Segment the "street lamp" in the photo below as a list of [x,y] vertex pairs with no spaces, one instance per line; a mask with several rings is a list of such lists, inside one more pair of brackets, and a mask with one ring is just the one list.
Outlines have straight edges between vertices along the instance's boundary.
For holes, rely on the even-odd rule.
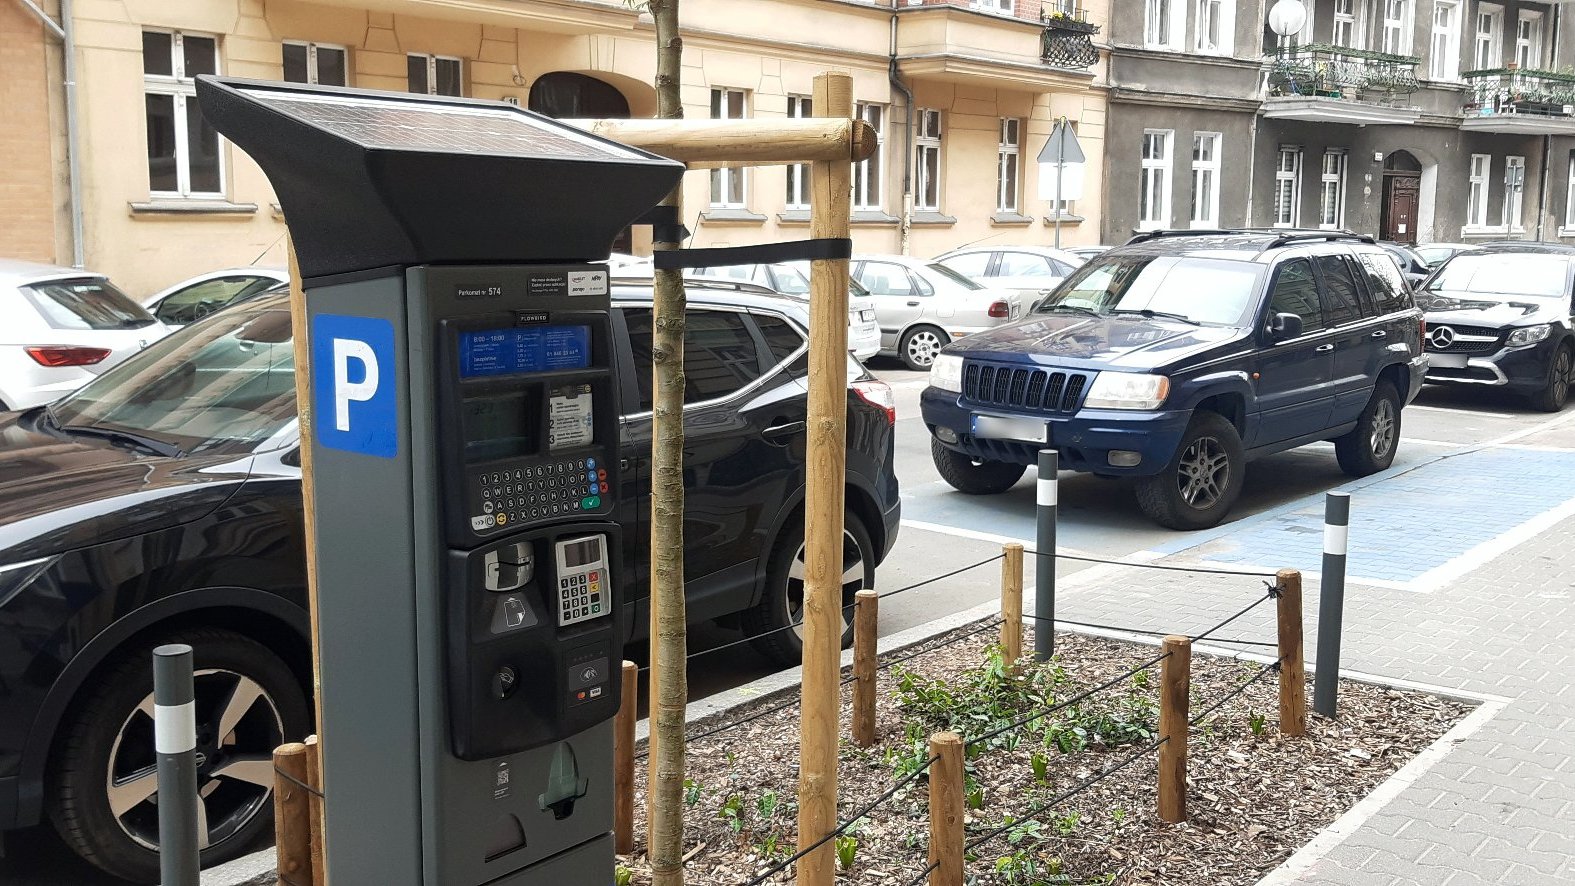
[[1269,12],[1268,23],[1271,31],[1279,37],[1279,48],[1282,52],[1287,42],[1302,31],[1306,24],[1308,13],[1303,0],[1278,0]]

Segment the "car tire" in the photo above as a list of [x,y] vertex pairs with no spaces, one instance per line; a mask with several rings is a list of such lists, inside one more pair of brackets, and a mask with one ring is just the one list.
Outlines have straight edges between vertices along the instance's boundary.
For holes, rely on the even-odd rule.
[[1381,380],[1375,387],[1369,402],[1363,409],[1353,430],[1334,441],[1338,463],[1344,472],[1353,477],[1363,477],[1385,470],[1392,464],[1398,448],[1401,430],[1402,408],[1400,396],[1391,383]]
[[931,437],[932,459],[937,470],[945,481],[955,489],[966,494],[975,495],[991,495],[1005,492],[1016,484],[1027,470],[1025,465],[977,459],[949,448]]
[[[752,646],[784,668],[802,663],[803,650],[801,622],[804,587],[804,523],[801,515],[795,515],[783,528],[773,549],[767,571],[765,592],[759,605],[743,613],[741,622],[745,636],[752,638]],[[876,553],[868,533],[857,516],[849,511],[844,517],[844,568],[841,649],[851,645],[853,637],[852,605],[856,591],[874,587]]]
[[[304,737],[312,724],[307,694],[299,678],[285,662],[262,644],[233,632],[216,629],[186,629],[126,650],[94,675],[89,691],[76,701],[57,735],[48,780],[47,812],[55,828],[75,852],[100,869],[133,882],[152,883],[159,881],[156,792],[156,779],[153,740],[151,654],[157,645],[183,642],[194,650],[198,751],[202,754],[198,782],[209,844],[200,852],[203,867],[225,862],[270,843],[273,837],[272,750],[280,744]],[[221,724],[230,725],[226,735],[215,735]]]
[[1544,387],[1531,395],[1530,400],[1534,408],[1544,412],[1560,412],[1568,401],[1572,382],[1575,382],[1575,353],[1570,344],[1566,343],[1559,347],[1558,351],[1550,362],[1548,377]]
[[916,326],[906,331],[900,338],[898,348],[898,356],[910,370],[921,371],[928,370],[933,363],[935,355],[951,340],[942,330],[932,326]]
[[1159,474],[1141,479],[1135,490],[1139,507],[1151,519],[1167,529],[1194,530],[1212,527],[1221,522],[1239,497],[1244,481],[1246,458],[1239,434],[1232,423],[1217,413],[1204,411],[1195,414],[1182,437],[1172,458]]

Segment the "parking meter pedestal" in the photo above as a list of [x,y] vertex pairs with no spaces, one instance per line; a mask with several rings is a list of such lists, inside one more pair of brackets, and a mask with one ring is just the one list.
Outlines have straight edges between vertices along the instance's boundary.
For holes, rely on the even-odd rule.
[[315,499],[322,747],[328,875],[334,882],[458,886],[612,882],[612,720],[619,705],[622,643],[628,632],[622,545],[635,509],[622,498],[619,391],[606,259],[613,238],[679,182],[682,166],[499,103],[202,77],[197,90],[205,117],[261,164],[279,196],[302,270],[311,358],[309,421]]

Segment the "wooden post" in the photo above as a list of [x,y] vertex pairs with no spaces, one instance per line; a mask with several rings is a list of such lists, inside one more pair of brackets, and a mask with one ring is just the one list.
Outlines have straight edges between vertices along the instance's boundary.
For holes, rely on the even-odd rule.
[[1278,650],[1280,658],[1279,687],[1280,730],[1283,735],[1299,737],[1305,735],[1306,724],[1305,672],[1303,647],[1302,586],[1301,572],[1294,570],[1282,570],[1277,573],[1278,598],[1277,602]]
[[875,743],[876,731],[876,697],[878,604],[879,596],[875,590],[861,590],[856,593],[854,633],[852,736],[855,744],[860,747],[869,747]]
[[[840,655],[846,455],[847,303],[849,268],[847,260],[819,260],[812,262],[811,287],[805,545],[806,574],[804,612],[798,834],[800,845],[807,845],[825,836],[837,825],[838,722],[840,710]],[[811,238],[846,238],[850,237],[851,158],[816,162],[812,166]],[[845,73],[827,72],[814,78],[813,106],[816,117],[852,118],[852,77]],[[832,886],[835,876],[834,848],[831,840],[797,862],[797,886]]]
[[638,665],[625,660],[622,664],[621,700],[615,723],[614,772],[614,819],[615,853],[630,854],[634,847],[634,774],[635,770],[634,751],[638,705]]
[[691,170],[695,169],[825,161],[864,160],[876,152],[879,134],[866,122],[848,119],[821,119],[679,120],[659,119],[568,119],[560,121],[606,138],[684,162]]
[[1009,543],[1003,546],[1001,607],[1004,620],[1001,629],[1001,640],[1002,658],[1007,667],[1012,667],[1022,653],[1022,626],[1023,562],[1024,546],[1019,543]]
[[273,755],[273,763],[276,770],[274,796],[277,866],[281,882],[311,886],[312,867],[310,845],[310,794],[299,785],[309,783],[307,748],[303,743],[291,742],[276,748]]
[[933,867],[928,879],[928,886],[964,886],[964,820],[965,798],[964,767],[964,743],[959,735],[948,732],[933,734],[929,741],[930,757],[937,758],[931,765],[929,779],[929,862]]
[[1159,731],[1163,741],[1158,750],[1158,816],[1166,822],[1178,823],[1186,820],[1186,773],[1190,694],[1190,671],[1191,641],[1188,637],[1171,635],[1163,640],[1163,649],[1170,655],[1162,661]]
[[323,852],[323,820],[324,802],[321,794],[322,790],[320,744],[318,737],[314,734],[305,739],[304,744],[307,750],[307,784],[319,793],[309,796],[310,817],[309,821],[310,831],[309,853],[312,872],[312,882],[320,886],[326,882],[326,861]]

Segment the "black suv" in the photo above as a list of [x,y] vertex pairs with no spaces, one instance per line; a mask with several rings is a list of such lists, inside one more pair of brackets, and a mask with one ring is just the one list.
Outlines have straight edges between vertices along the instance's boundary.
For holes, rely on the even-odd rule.
[[954,487],[970,494],[1000,493],[1015,484],[1043,447],[1058,449],[1061,467],[1111,477],[1135,477],[1139,506],[1157,523],[1175,529],[1200,529],[1221,521],[1241,491],[1247,460],[1320,440],[1334,440],[1340,467],[1357,477],[1389,467],[1399,442],[1401,410],[1419,392],[1424,372],[1421,314],[1394,259],[1370,239],[1342,232],[1153,231],[1089,260],[1023,320],[956,341],[939,354],[920,402],[938,472]]
[[[270,833],[271,750],[310,731],[310,669],[293,359],[287,298],[271,294],[229,307],[165,339],[51,407],[0,415],[0,829],[33,825],[45,814],[76,851],[107,871],[142,882],[157,881],[157,817],[149,661],[152,646],[180,640],[196,648],[198,731],[210,750],[200,768],[210,864],[236,855]],[[808,304],[750,285],[691,281],[686,346],[686,568],[689,617],[732,621],[751,635],[798,621],[802,600]],[[869,587],[898,530],[899,490],[892,468],[894,411],[890,389],[849,360],[845,593]],[[629,622],[643,635],[647,594],[652,313],[648,283],[614,286],[615,357],[623,379],[625,470],[617,520],[627,527],[624,561],[636,612]],[[786,629],[756,642],[785,664],[799,660],[799,632]]]
[[1494,243],[1479,250],[1454,254],[1428,279],[1418,299],[1427,314],[1428,382],[1498,386],[1527,397],[1536,408],[1554,413],[1565,406],[1575,374],[1575,332],[1571,318],[1575,303],[1575,247],[1536,243]]

